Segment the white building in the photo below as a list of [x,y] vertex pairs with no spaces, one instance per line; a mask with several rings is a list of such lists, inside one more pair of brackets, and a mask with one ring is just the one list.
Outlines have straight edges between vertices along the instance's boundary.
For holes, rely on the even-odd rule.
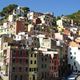
[[33,24],[29,24],[28,27],[27,31],[30,32],[33,27],[34,29],[34,25]]
[[19,15],[24,16],[24,13],[22,11],[22,7],[19,7],[18,5],[17,9],[14,9],[13,11],[13,15]]
[[71,29],[70,27],[70,31],[74,34],[78,33],[77,32],[77,28],[76,27],[72,27]]
[[40,49],[41,48],[46,48],[51,49],[51,38],[46,38],[45,35],[41,35],[41,34],[37,36],[39,40]]
[[45,14],[39,17],[41,20],[41,26],[43,24],[47,26],[51,26],[49,27],[53,26],[52,22],[53,24],[53,17],[46,14]]
[[14,15],[9,15],[8,20],[9,22],[13,22],[14,20]]
[[62,25],[63,27],[63,21],[61,19],[57,21],[57,25],[61,27]]
[[27,14],[28,20],[32,20],[39,17],[40,16],[44,14],[37,12],[30,12]]
[[79,44],[75,43],[77,42],[72,41],[69,43],[68,54],[68,64],[70,64],[73,71],[80,71],[80,51]]
[[7,34],[8,34],[8,28],[6,28],[2,26],[0,26],[0,35]]

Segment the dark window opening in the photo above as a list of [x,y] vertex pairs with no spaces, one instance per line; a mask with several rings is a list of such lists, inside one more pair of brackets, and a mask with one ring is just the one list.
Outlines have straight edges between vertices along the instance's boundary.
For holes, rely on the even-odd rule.
[[31,60],[30,63],[31,64],[34,62]]
[[36,64],[36,60],[35,59],[34,64]]

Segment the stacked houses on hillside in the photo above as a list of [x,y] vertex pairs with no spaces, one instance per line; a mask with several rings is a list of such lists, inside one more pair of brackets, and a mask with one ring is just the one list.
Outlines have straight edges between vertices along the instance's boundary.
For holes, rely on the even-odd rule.
[[[27,15],[27,17],[24,17],[19,7],[15,10],[13,10],[13,14],[8,17],[7,21],[0,25],[0,75],[3,80],[54,80],[61,80],[61,77],[65,76],[72,72],[73,71],[80,71],[79,65],[80,67],[79,60],[79,42],[80,44],[79,38],[80,32],[77,27],[76,29],[74,26],[70,21],[64,18],[62,18],[56,22],[54,20],[55,16],[51,14],[53,13],[45,13],[33,12],[29,12]],[[57,28],[56,26],[57,23]]]

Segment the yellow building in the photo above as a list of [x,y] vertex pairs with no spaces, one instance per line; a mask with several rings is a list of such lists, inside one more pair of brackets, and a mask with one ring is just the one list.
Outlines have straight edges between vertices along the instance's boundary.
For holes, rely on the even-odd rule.
[[59,32],[62,32],[63,28],[64,30],[63,21],[62,20],[58,20],[57,23],[58,28],[57,26],[57,28]]

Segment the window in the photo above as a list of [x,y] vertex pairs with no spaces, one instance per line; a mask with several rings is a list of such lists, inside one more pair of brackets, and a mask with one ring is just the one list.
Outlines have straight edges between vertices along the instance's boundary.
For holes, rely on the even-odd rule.
[[37,68],[34,68],[34,71],[37,71]]
[[45,58],[45,61],[47,61],[47,58]]
[[72,52],[70,52],[70,55],[72,55]]
[[22,80],[22,75],[20,75],[20,80]]
[[72,59],[72,56],[69,58]]
[[36,57],[36,54],[34,54],[34,57]]
[[53,59],[52,62],[53,63],[54,63]]
[[52,69],[53,71],[53,67],[52,65]]
[[31,60],[30,63],[31,64],[34,62]]
[[16,54],[16,51],[14,49],[12,52],[12,53],[13,58]]
[[47,67],[46,63],[45,65],[45,69]]
[[80,49],[80,47],[77,48]]
[[19,67],[19,71],[21,72],[22,71],[22,67]]
[[13,57],[12,62],[12,63],[16,63],[14,62],[16,61]]
[[17,80],[17,75],[15,75],[15,80]]
[[19,54],[19,56],[22,56],[22,51],[20,49]]
[[43,64],[41,66],[43,69]]
[[16,51],[17,50],[13,49],[13,53],[16,53]]
[[54,65],[56,65],[56,61],[54,61]]
[[76,66],[76,63],[74,61],[74,66]]
[[74,55],[76,55],[76,52],[74,52]]
[[28,57],[28,49],[26,52],[26,57]]
[[30,67],[29,69],[30,73],[32,69]]
[[50,65],[50,69],[51,71],[51,67]]
[[46,77],[46,71],[45,73],[45,79]]
[[56,74],[56,78],[58,76],[57,72]]
[[68,49],[71,50],[71,48]]
[[14,68],[13,66],[12,71],[15,72],[15,67]]
[[31,54],[31,57],[33,57],[33,54]]
[[25,71],[27,72],[28,71],[28,67],[25,67]]
[[73,67],[72,65],[72,69],[73,71]]
[[35,59],[34,64],[36,64],[36,60]]
[[28,59],[26,59],[26,63],[28,63]]
[[19,62],[22,63],[22,59],[19,59]]
[[23,44],[24,48],[26,48],[26,46],[27,45]]
[[76,57],[73,58],[76,59]]
[[42,63],[43,61],[43,56],[42,58]]
[[6,43],[5,46],[6,48]]
[[56,70],[56,67],[54,65],[54,70]]

